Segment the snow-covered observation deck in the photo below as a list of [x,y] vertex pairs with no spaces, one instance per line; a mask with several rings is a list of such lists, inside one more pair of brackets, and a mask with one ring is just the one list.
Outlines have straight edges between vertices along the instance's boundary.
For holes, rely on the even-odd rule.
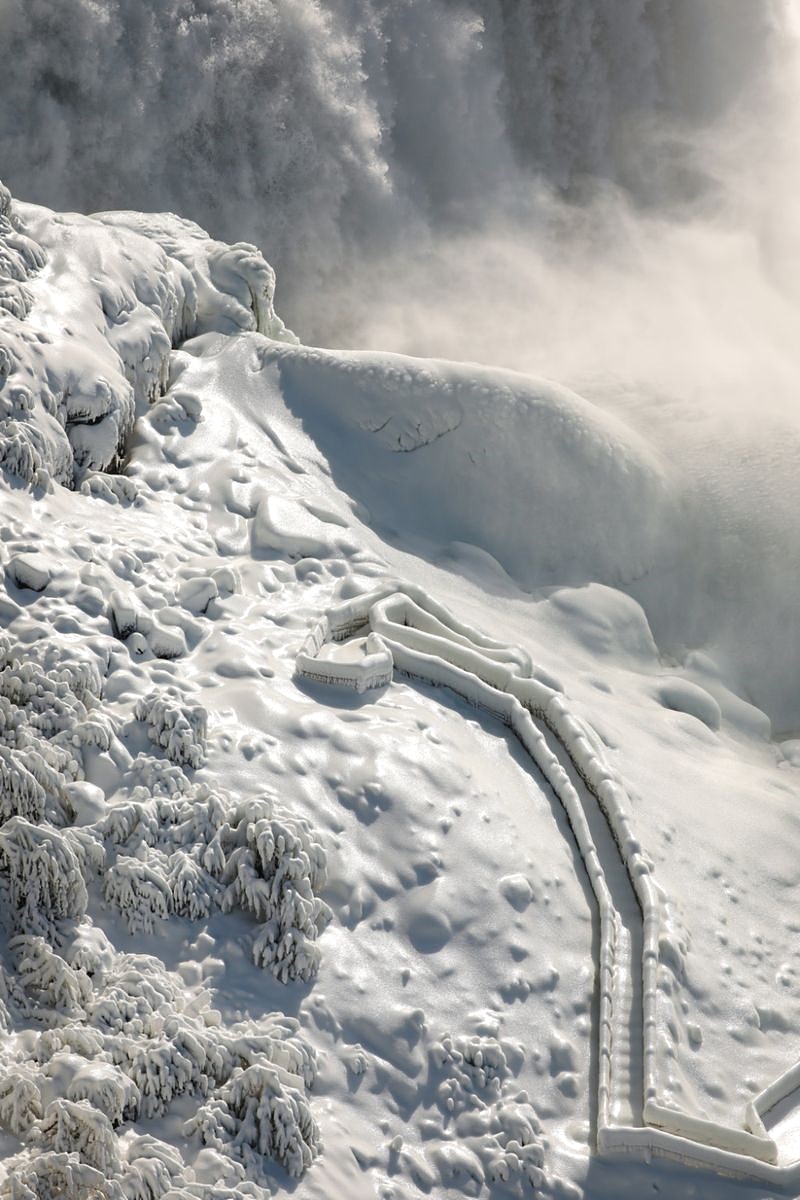
[[566,698],[541,677],[524,651],[505,646],[458,620],[420,587],[405,583],[356,597],[334,607],[312,628],[296,660],[296,672],[302,677],[361,692],[390,683],[393,670],[451,690],[509,725],[563,806],[587,872],[598,909],[600,929],[599,961],[598,1088],[596,1151],[602,1156],[660,1157],[734,1177],[754,1179],[780,1187],[800,1182],[800,1158],[782,1156],[767,1124],[784,1134],[785,1109],[800,1093],[800,1065],[791,1068],[753,1100],[738,1127],[700,1118],[665,1101],[657,1057],[659,972],[666,969],[659,949],[664,923],[664,895],[655,880],[652,865],[632,828],[629,797],[588,725],[570,711]]

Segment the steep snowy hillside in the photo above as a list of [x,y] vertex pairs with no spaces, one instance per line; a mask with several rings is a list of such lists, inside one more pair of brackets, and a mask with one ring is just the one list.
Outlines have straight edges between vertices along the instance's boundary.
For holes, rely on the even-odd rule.
[[[800,1191],[800,977],[797,954],[799,740],[780,740],[741,682],[752,662],[732,633],[749,600],[709,594],[704,639],[683,638],[675,593],[697,584],[703,543],[685,536],[699,502],[657,442],[564,388],[511,372],[375,353],[337,353],[302,347],[273,313],[274,274],[253,246],[220,244],[178,217],[112,213],[88,219],[13,202],[3,191],[0,224],[0,459],[2,463],[0,701],[0,886],[3,918],[0,1059],[0,1197],[230,1200],[289,1191],[300,1200],[436,1197],[762,1197]],[[791,711],[779,640],[753,675],[784,731]],[[670,656],[657,641],[667,615],[673,618]]]

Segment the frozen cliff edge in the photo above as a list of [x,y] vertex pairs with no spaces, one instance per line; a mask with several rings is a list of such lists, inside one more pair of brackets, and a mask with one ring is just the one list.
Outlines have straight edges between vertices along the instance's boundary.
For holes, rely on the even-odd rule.
[[42,207],[16,203],[0,184],[0,464],[29,485],[47,488],[51,481],[67,486],[90,485],[90,474],[118,469],[134,419],[167,387],[170,351],[188,338],[210,331],[230,332],[256,330],[278,339],[292,338],[273,310],[275,274],[255,247],[242,242],[231,246],[213,240],[198,225],[168,214],[102,213],[93,217],[54,213]]

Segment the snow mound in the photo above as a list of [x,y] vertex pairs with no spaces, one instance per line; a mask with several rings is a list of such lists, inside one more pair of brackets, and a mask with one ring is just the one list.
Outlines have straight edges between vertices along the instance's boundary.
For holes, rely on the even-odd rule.
[[523,587],[596,581],[620,586],[653,568],[673,534],[676,509],[667,470],[637,434],[568,390],[506,371],[374,353],[335,353],[273,344],[257,351],[264,372],[277,371],[284,400],[329,460],[337,485],[365,506],[376,529],[440,544],[469,543],[491,554]]

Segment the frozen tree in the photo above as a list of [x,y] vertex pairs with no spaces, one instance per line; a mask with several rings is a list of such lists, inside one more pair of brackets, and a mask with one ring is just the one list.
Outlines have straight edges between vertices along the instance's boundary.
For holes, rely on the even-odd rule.
[[140,846],[157,846],[166,851],[182,850],[187,852],[208,845],[224,822],[228,804],[204,785],[187,785],[189,791],[150,796],[145,789],[135,789],[131,799],[110,809],[102,827],[102,835],[126,853],[136,853]]
[[182,767],[160,757],[140,753],[135,758],[130,770],[130,775],[138,787],[143,788],[146,794],[160,794],[173,796],[188,793],[193,787]]
[[67,837],[49,826],[32,824],[21,817],[13,817],[0,827],[0,878],[8,896],[8,918],[14,927],[22,932],[48,934],[54,922],[64,918],[81,918],[86,911],[87,893],[79,860]]
[[52,1150],[77,1153],[81,1161],[93,1167],[106,1176],[118,1174],[121,1164],[117,1139],[107,1116],[85,1100],[72,1101],[59,1097],[48,1105],[36,1131],[37,1139],[44,1147]]
[[212,909],[218,906],[222,891],[221,886],[193,856],[182,851],[177,851],[169,857],[167,881],[172,899],[173,910],[179,915],[195,920],[208,916]]
[[5,1200],[126,1200],[117,1183],[107,1180],[101,1172],[81,1160],[77,1153],[47,1151],[37,1153],[32,1159],[26,1156],[7,1164],[9,1172],[0,1186],[0,1196]]
[[43,1030],[38,1036],[31,1051],[31,1059],[40,1064],[48,1062],[62,1052],[76,1055],[88,1061],[100,1057],[104,1052],[105,1042],[103,1034],[98,1030],[76,1022],[70,1023]]
[[121,1182],[125,1200],[152,1200],[169,1191],[174,1200],[183,1200],[187,1193],[177,1190],[176,1186],[183,1176],[183,1162],[178,1152],[155,1137],[145,1135],[130,1139],[126,1146],[127,1162]]
[[173,696],[155,691],[140,699],[135,708],[136,719],[146,722],[149,740],[164,749],[169,759],[177,765],[185,764],[195,768],[200,767],[205,760],[206,730],[207,713],[201,706],[184,706]]
[[[67,1100],[76,1101],[85,1100],[107,1115],[113,1126],[117,1126],[139,1110],[140,1098],[135,1082],[116,1065],[103,1061],[84,1062],[81,1058],[75,1058],[76,1067],[65,1092]],[[58,1070],[69,1056],[59,1055],[52,1058],[50,1064]]]
[[262,924],[254,943],[253,954],[257,964],[270,968],[283,983],[298,978],[309,979],[317,972],[320,951],[314,943],[331,918],[330,908],[315,894],[325,884],[326,864],[324,849],[302,819],[275,816],[269,798],[240,805],[229,822],[223,826],[209,849],[212,857],[216,845],[222,850],[225,862],[221,880],[228,886],[222,901],[225,911],[238,906],[251,913]]
[[86,720],[88,710],[101,696],[102,682],[96,662],[72,659],[65,644],[50,639],[43,645],[38,645],[21,659],[5,636],[0,639],[0,692],[14,704],[27,710],[26,717],[31,726],[47,738],[61,732],[74,733],[78,724]]
[[30,769],[24,753],[11,749],[6,745],[0,745],[0,820],[7,821],[13,816],[18,815],[35,822],[44,819],[46,794],[44,789]]
[[18,1137],[27,1133],[42,1114],[42,1098],[39,1074],[26,1064],[17,1064],[4,1068],[0,1075],[0,1127]]
[[103,887],[104,897],[124,918],[130,932],[152,932],[156,922],[166,919],[172,909],[172,898],[168,883],[163,873],[145,861],[129,856],[121,856],[106,872]]
[[96,662],[80,658],[71,647],[57,639],[45,639],[26,649],[24,658],[5,636],[0,637],[0,820],[17,815],[37,824],[46,818],[62,825],[70,815],[65,788],[82,776],[81,747],[89,744],[108,750],[114,731],[110,718],[96,708],[103,683]]
[[292,1082],[292,1078],[276,1066],[256,1064],[243,1070],[237,1069],[225,1085],[187,1124],[187,1132],[198,1134],[206,1144],[221,1148],[233,1141],[246,1161],[248,1152],[272,1158],[281,1163],[291,1176],[300,1177],[320,1150],[320,1136],[306,1097]]
[[[138,1095],[138,1102],[135,1115],[150,1119],[163,1114],[174,1097],[189,1091],[205,1094],[207,1082],[197,1061],[186,1052],[186,1042],[179,1044],[165,1038],[141,1040],[118,1038],[113,1043],[111,1052],[116,1063],[134,1084]],[[206,1058],[198,1042],[192,1046],[203,1063]]]
[[20,935],[11,939],[9,945],[17,960],[17,976],[21,986],[39,1010],[48,1010],[68,1016],[83,1015],[92,995],[92,986],[88,976],[82,970],[73,968],[40,936]]

